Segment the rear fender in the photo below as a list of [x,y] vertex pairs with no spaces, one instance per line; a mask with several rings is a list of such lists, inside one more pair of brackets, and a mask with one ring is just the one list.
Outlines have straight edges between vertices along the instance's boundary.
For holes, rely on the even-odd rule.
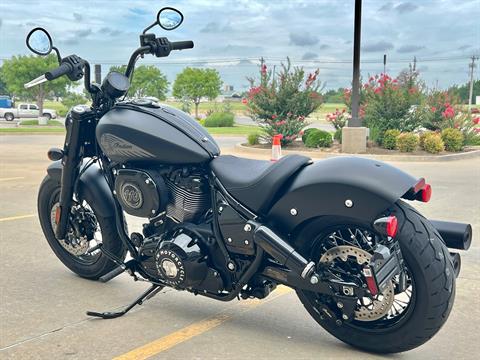
[[378,215],[387,209],[412,188],[419,180],[402,171],[383,162],[357,157],[337,157],[320,161],[302,169],[292,181],[282,197],[273,205],[268,215],[268,223],[286,235],[294,233],[299,226],[306,222],[320,217],[352,219],[356,222],[371,223],[376,219]]
[[[96,210],[101,217],[110,217],[115,215],[115,205],[113,195],[104,176],[103,175],[99,166],[95,163],[87,168],[80,177],[78,184],[77,191],[80,198],[91,204],[95,203]],[[63,167],[60,160],[52,162],[47,169],[47,172],[51,178],[61,183],[61,176]]]

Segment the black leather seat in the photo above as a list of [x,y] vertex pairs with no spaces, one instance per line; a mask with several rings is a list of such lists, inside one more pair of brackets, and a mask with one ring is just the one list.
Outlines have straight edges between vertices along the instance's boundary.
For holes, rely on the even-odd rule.
[[298,155],[290,155],[283,157],[278,161],[274,162],[241,158],[229,155],[216,157],[211,163],[211,167],[213,171],[227,191],[241,203],[256,213],[262,214],[267,213],[276,195],[285,183],[299,170],[311,162],[310,158]]

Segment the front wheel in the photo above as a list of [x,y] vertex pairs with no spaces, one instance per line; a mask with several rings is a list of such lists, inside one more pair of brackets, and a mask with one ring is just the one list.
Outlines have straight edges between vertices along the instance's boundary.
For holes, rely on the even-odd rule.
[[59,205],[60,184],[47,174],[40,187],[38,197],[38,213],[43,232],[50,246],[58,258],[72,271],[82,277],[95,280],[113,270],[117,265],[111,261],[99,250],[88,251],[101,242],[103,247],[118,258],[123,260],[126,254],[125,247],[117,235],[114,217],[103,217],[98,214],[95,203],[90,204],[84,201],[75,201],[72,207],[66,238],[61,240],[57,239],[54,232],[55,224],[55,215],[56,209]]
[[[391,209],[391,214],[396,216],[399,222],[399,229],[396,238],[400,245],[406,268],[407,289],[399,293],[395,277],[384,292],[373,299],[359,299],[353,320],[338,325],[323,316],[318,305],[328,303],[333,299],[307,291],[297,291],[298,296],[312,317],[324,328],[335,337],[351,345],[371,352],[384,353],[395,353],[409,350],[419,346],[436,334],[447,319],[453,305],[455,294],[455,278],[453,266],[447,249],[438,233],[430,223],[412,207],[400,201]],[[373,250],[375,235],[368,224],[340,224],[331,226],[317,237],[310,249],[311,258],[317,261],[327,260],[336,266],[352,269],[360,256],[369,259]]]

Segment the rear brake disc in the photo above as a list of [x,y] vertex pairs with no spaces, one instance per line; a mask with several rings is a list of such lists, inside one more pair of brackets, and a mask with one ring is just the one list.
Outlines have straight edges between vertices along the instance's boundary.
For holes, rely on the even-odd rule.
[[[372,321],[377,320],[383,317],[387,314],[393,303],[394,299],[394,286],[392,280],[384,292],[375,296],[373,299],[365,297],[358,300],[357,308],[355,311],[355,319],[359,321]],[[355,261],[360,265],[369,265],[372,255],[359,247],[342,245],[331,248],[322,255],[319,262],[326,263],[332,263],[337,260],[342,262]]]

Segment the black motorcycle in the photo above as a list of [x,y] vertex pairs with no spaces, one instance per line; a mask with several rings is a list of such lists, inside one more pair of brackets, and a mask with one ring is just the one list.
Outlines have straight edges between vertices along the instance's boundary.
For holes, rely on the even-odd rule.
[[[274,163],[222,155],[214,139],[190,116],[174,108],[143,98],[125,101],[137,59],[147,54],[166,58],[172,51],[193,48],[193,41],[172,42],[147,31],[157,24],[166,31],[178,28],[184,16],[173,8],[164,8],[157,14],[157,20],[140,34],[140,46],[130,57],[125,73],[110,72],[100,85],[90,82],[90,64],[75,54],[63,58],[43,28],[32,29],[27,38],[27,47],[38,55],[46,55],[55,50],[60,66],[29,82],[26,87],[65,76],[74,81],[84,78],[85,87],[92,99],[91,106],[79,105],[72,108],[66,118],[66,136],[63,149],[53,148],[47,152],[52,162],[40,187],[38,198],[38,213],[43,231],[53,251],[66,266],[81,277],[106,282],[126,271],[136,281],[146,281],[152,286],[123,311],[86,314],[107,319],[118,317],[157,293],[165,286],[222,301],[266,297],[280,284],[293,288],[309,313],[323,328],[342,341],[371,352],[401,352],[417,347],[432,337],[446,321],[454,302],[455,278],[459,271],[460,257],[446,248],[467,250],[471,242],[471,225],[428,220],[405,201],[430,201],[431,185],[382,162],[355,157],[341,157],[315,162],[305,156],[289,155]],[[124,213],[145,219],[142,233],[128,233]]]

